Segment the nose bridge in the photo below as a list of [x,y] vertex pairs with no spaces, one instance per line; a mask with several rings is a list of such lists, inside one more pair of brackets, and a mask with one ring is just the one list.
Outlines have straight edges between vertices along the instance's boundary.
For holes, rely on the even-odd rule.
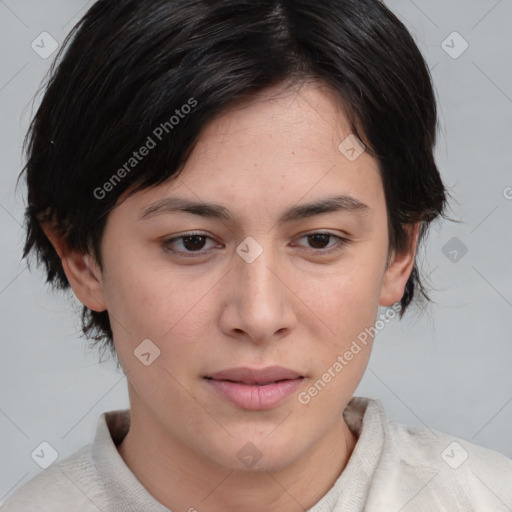
[[236,286],[236,302],[234,306],[237,310],[238,328],[243,330],[253,338],[269,338],[278,330],[286,326],[286,319],[284,313],[286,306],[283,302],[287,300],[286,288],[282,281],[285,281],[284,277],[278,278],[280,270],[283,266],[279,264],[277,251],[272,248],[271,237],[261,237],[259,243],[254,237],[247,237],[237,248],[237,256],[234,263],[234,277],[238,282]]
[[239,244],[236,251],[239,257],[239,261],[235,264],[238,275],[240,279],[240,285],[241,289],[251,295],[271,295],[266,299],[271,300],[276,288],[276,281],[275,270],[270,271],[276,267],[276,259],[275,250],[272,248],[271,237],[259,237],[260,243],[254,237],[247,237],[243,242]]

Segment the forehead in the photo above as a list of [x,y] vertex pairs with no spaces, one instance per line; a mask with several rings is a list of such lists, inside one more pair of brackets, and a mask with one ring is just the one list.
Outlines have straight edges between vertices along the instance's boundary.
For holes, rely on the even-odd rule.
[[353,159],[342,141],[353,141],[350,124],[337,97],[328,87],[313,82],[296,88],[284,89],[277,87],[266,90],[251,99],[239,102],[204,128],[192,152],[178,177],[154,188],[141,191],[128,199],[139,217],[148,208],[148,204],[160,201],[171,195],[183,197],[191,201],[220,203],[230,209],[256,216],[272,213],[282,217],[283,207],[302,202],[310,202],[333,195],[347,195],[375,208],[382,206],[383,189],[377,160],[364,151]]

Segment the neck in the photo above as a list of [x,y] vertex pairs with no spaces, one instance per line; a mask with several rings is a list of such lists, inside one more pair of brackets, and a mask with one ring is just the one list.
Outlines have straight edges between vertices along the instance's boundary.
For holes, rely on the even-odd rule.
[[118,447],[121,456],[134,475],[154,498],[170,510],[202,511],[206,509],[211,512],[242,509],[246,512],[258,512],[262,510],[285,512],[303,512],[317,503],[334,484],[344,469],[357,441],[342,417],[317,443],[287,466],[274,471],[239,471],[222,467],[181,443],[146,412],[139,415],[132,405],[130,430]]

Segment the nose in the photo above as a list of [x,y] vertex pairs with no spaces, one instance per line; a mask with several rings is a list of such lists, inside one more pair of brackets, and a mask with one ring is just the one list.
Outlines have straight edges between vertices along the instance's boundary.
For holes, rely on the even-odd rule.
[[297,318],[294,307],[296,296],[288,284],[291,280],[291,266],[286,266],[282,256],[280,256],[268,246],[263,249],[263,243],[250,239],[247,245],[240,244],[233,258],[233,267],[227,278],[226,289],[228,296],[221,317],[221,329],[229,336],[248,340],[256,344],[272,343],[285,336],[291,332],[296,324]]

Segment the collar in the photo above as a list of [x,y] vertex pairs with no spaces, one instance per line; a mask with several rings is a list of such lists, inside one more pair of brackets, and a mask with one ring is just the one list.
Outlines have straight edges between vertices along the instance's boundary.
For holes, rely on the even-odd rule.
[[[380,401],[362,397],[352,397],[343,412],[343,416],[348,426],[358,439],[354,449],[345,468],[333,486],[308,512],[319,512],[332,511],[343,505],[349,505],[351,510],[363,510],[374,475],[382,454],[385,438],[387,419]],[[116,509],[128,512],[170,512],[151,495],[136,478],[117,451],[117,447],[129,430],[130,422],[130,409],[119,409],[103,413],[98,420],[96,434],[92,448],[92,455],[101,481],[105,484],[112,503]]]

